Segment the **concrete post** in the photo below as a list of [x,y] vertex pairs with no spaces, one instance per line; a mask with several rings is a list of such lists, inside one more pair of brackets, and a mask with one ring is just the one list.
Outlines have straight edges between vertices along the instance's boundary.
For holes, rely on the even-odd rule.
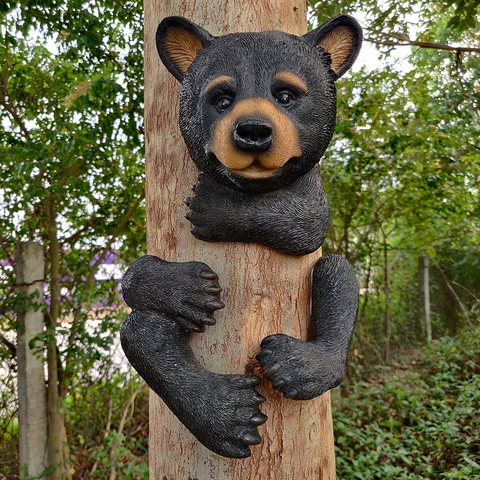
[[429,285],[429,257],[425,255],[419,258],[418,271],[418,280],[420,299],[420,318],[425,321],[427,340],[429,344],[432,340],[432,329],[430,315],[431,315]]
[[427,340],[429,343],[432,342],[432,330],[430,316],[430,305],[429,282],[429,256],[423,256],[423,280],[424,302],[425,318],[426,324],[427,336]]
[[[18,374],[19,422],[20,444],[20,466],[27,465],[29,476],[39,476],[46,468],[47,439],[48,435],[47,426],[46,391],[44,373],[44,365],[41,355],[35,355],[29,347],[29,341],[44,330],[44,314],[42,306],[44,302],[43,290],[44,268],[44,254],[42,246],[35,242],[18,242],[17,247],[16,261],[17,275],[17,293],[25,292],[28,297],[37,292],[38,296],[33,298],[34,305],[28,307],[26,311],[18,314],[17,349]],[[43,346],[40,342],[36,342],[36,347]]]

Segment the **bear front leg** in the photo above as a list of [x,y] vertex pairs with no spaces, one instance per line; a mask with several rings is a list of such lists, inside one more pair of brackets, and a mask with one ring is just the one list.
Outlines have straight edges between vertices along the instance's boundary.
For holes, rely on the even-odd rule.
[[309,340],[304,341],[282,334],[268,336],[261,343],[261,351],[256,355],[263,368],[264,376],[272,382],[273,388],[280,391],[288,398],[306,400],[314,398],[339,385],[343,377],[350,343],[358,311],[358,286],[356,277],[352,267],[344,257],[337,255],[329,255],[318,260],[313,271],[312,300],[312,313]]
[[162,314],[156,312],[134,311],[128,316],[121,329],[121,343],[128,360],[155,393],[160,396],[176,416],[201,443],[214,452],[225,457],[242,458],[250,456],[250,446],[262,442],[256,427],[267,421],[267,416],[260,412],[259,406],[265,399],[253,388],[261,382],[257,377],[215,374],[204,369],[195,358],[188,342],[188,335],[178,324]]
[[235,458],[243,458],[250,455],[249,446],[262,442],[256,428],[268,419],[258,408],[265,399],[254,388],[260,381],[257,377],[240,375],[222,375],[209,372],[198,363],[188,342],[189,332],[203,331],[206,325],[214,325],[213,311],[224,307],[219,296],[221,289],[218,284],[218,276],[205,264],[200,262],[170,263],[153,256],[146,255],[133,263],[126,272],[122,282],[122,290],[125,300],[133,310],[121,327],[121,343],[128,360],[153,391],[159,395],[178,418],[202,444],[219,455]]
[[198,184],[194,187],[194,196],[184,200],[191,211],[184,216],[194,225],[191,232],[198,239],[211,242],[241,242],[261,244],[286,254],[296,256],[308,254],[316,250],[322,245],[328,229],[329,213],[328,203],[319,169],[314,168],[292,184],[277,190],[261,193],[241,192],[220,184],[206,174],[200,172]]

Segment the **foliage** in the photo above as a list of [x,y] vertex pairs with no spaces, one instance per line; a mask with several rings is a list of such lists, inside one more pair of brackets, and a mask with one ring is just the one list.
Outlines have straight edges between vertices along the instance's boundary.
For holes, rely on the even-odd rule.
[[0,465],[2,465],[1,473],[10,478],[16,478],[12,475],[18,475],[18,430],[19,426],[17,413],[18,403],[15,387],[16,373],[16,363],[11,357],[11,353],[0,347],[0,357],[2,360],[0,364],[0,431],[3,433],[0,436]]
[[79,479],[94,475],[97,478],[111,478],[111,471],[115,472],[115,478],[123,480],[139,479],[148,479],[148,387],[136,379],[126,377],[125,372],[117,371],[112,375],[92,380],[90,370],[85,370],[75,381],[72,391],[63,404],[65,411],[72,465],[74,472],[73,479]]
[[[388,360],[389,351],[411,348],[425,338],[424,328],[419,322],[419,295],[416,291],[418,261],[424,254],[431,258],[431,290],[434,336],[456,331],[466,323],[464,311],[471,310],[475,319],[480,286],[469,281],[469,275],[478,276],[478,262],[470,261],[478,256],[480,200],[478,185],[480,174],[480,56],[467,50],[479,46],[480,28],[477,22],[478,1],[444,2],[438,5],[424,2],[389,2],[344,0],[339,2],[316,2],[312,11],[319,23],[336,14],[351,13],[362,21],[367,45],[372,42],[379,50],[380,60],[376,69],[363,68],[338,81],[338,114],[336,135],[323,160],[325,184],[331,208],[330,228],[324,251],[345,254],[357,268],[361,289],[361,307],[354,345],[358,358],[367,356],[367,362]],[[398,44],[412,45],[410,55],[398,66],[398,50],[392,48]]]
[[383,368],[378,380],[358,381],[351,386],[351,392],[333,411],[336,442],[337,476],[343,479],[436,479],[445,478],[480,479],[480,419],[478,415],[480,404],[480,327],[471,331],[466,331],[456,338],[444,337],[427,349],[421,360],[421,365],[405,366],[406,370]]
[[[47,280],[51,282],[52,263],[59,262],[61,298],[55,298],[55,292],[48,292],[50,304],[61,303],[62,317],[75,315],[67,350],[60,353],[72,358],[78,351],[81,330],[75,327],[85,320],[92,303],[103,297],[113,302],[112,289],[93,281],[103,259],[113,247],[129,261],[136,257],[144,244],[143,209],[136,209],[143,197],[143,145],[141,131],[143,103],[142,82],[142,28],[139,5],[135,2],[91,2],[87,5],[79,1],[66,3],[30,2],[6,9],[1,18],[0,67],[1,80],[0,101],[3,121],[0,125],[0,187],[2,206],[0,215],[3,276],[2,300],[13,297],[15,244],[19,241],[36,240],[43,244],[47,261]],[[13,317],[7,309],[1,325],[4,332],[12,328]],[[54,258],[56,242],[62,259]]]
[[[69,441],[69,458],[74,480],[88,478],[110,478],[113,470],[116,479],[133,480],[148,479],[148,389],[144,383],[125,369],[125,365],[118,363],[118,344],[110,347],[92,363],[88,362],[79,366],[71,380],[71,386],[68,394],[62,402],[61,409],[66,419],[67,437]],[[0,376],[4,383],[0,388],[2,402],[0,410],[0,427],[3,434],[0,438],[0,471],[8,480],[18,478],[26,480],[30,478],[24,468],[19,471],[18,456],[18,433],[17,404],[15,390],[12,386],[13,372],[10,377]],[[7,367],[4,361],[1,367]]]
[[[68,279],[61,285],[73,295],[80,293],[90,273],[89,260],[116,241],[121,234],[129,233],[118,246],[120,250],[132,244],[131,235],[142,241],[145,232],[130,220],[142,221],[142,209],[129,218],[129,228],[125,233],[115,231],[143,189],[143,141],[141,130],[143,111],[142,27],[138,3],[92,2],[87,5],[79,1],[66,4],[50,2],[29,2],[7,11],[2,18],[0,51],[1,79],[0,104],[3,120],[0,126],[1,188],[2,198],[1,237],[4,259],[9,260],[14,257],[15,242],[21,240],[39,240],[49,252],[48,223],[55,225],[63,259],[60,273]],[[53,219],[48,220],[47,207],[53,203]],[[72,287],[77,278],[81,282]]]
[[[107,257],[114,251],[117,258],[129,263],[144,250],[145,238],[143,198],[143,28],[141,4],[135,1],[119,2],[106,0],[59,2],[34,1],[2,2],[0,10],[0,140],[0,266],[1,340],[8,356],[16,354],[11,341],[16,325],[15,312],[24,300],[15,296],[15,244],[20,241],[34,240],[42,244],[45,255],[46,306],[44,334],[40,336],[49,346],[46,350],[49,372],[58,371],[58,389],[56,375],[49,379],[48,399],[50,416],[62,414],[71,422],[66,406],[73,394],[80,365],[85,368],[85,383],[95,384],[96,366],[103,356],[108,355],[123,315],[106,307],[117,307],[122,304],[117,279],[108,279],[101,271]],[[60,478],[68,469],[63,460],[48,460],[63,464],[49,478]],[[118,434],[108,450],[124,448],[127,443]],[[65,439],[61,431],[50,432],[49,438],[61,438],[75,446],[75,439]],[[9,377],[6,388],[13,388]]]
[[361,12],[362,17],[366,17],[368,38],[381,44],[387,40],[393,39],[402,40],[409,37],[412,32],[420,26],[422,30],[416,35],[418,40],[432,41],[438,38],[438,17],[447,17],[445,23],[444,38],[461,35],[467,31],[479,27],[478,18],[480,7],[480,0],[447,0],[437,4],[420,0],[407,0],[401,3],[390,0],[341,0],[334,3],[322,0],[313,4],[318,13],[320,21],[324,21],[333,16],[343,14],[353,14]]

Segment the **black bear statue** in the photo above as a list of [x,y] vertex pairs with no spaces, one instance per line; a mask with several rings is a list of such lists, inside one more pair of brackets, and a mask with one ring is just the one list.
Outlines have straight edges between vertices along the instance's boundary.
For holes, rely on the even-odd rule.
[[[193,225],[191,232],[198,239],[210,242],[254,242],[296,257],[313,252],[322,245],[328,229],[329,209],[318,164],[333,136],[336,119],[336,96],[335,81],[351,67],[362,44],[362,29],[354,18],[342,14],[300,37],[276,31],[232,34],[216,37],[187,19],[176,17],[164,18],[157,30],[156,43],[161,60],[172,75],[181,82],[179,123],[189,153],[199,172],[193,196],[184,200],[190,210],[185,216]],[[214,312],[224,307],[217,274],[206,264],[199,262],[177,263],[146,255],[134,262],[125,273],[122,283],[123,297],[132,310],[121,329],[121,344],[130,363],[197,439],[213,452],[226,457],[243,458],[251,454],[249,446],[262,442],[257,427],[268,419],[258,408],[265,399],[254,388],[261,380],[255,376],[215,374],[207,370],[197,361],[189,344],[189,335],[215,323]],[[319,259],[313,270],[311,317],[308,342],[279,333],[264,338],[257,356],[265,377],[287,398],[305,400],[321,395],[339,384],[343,375],[358,308],[358,289],[355,272],[343,256],[331,255]]]

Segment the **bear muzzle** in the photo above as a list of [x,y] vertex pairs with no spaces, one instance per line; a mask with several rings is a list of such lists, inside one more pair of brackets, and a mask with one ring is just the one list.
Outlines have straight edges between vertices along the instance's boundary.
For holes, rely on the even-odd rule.
[[209,150],[209,154],[213,155],[226,167],[235,174],[251,179],[257,179],[266,178],[272,175],[288,161],[293,158],[300,158],[302,154],[297,129],[287,115],[277,109],[273,103],[263,98],[256,98],[239,101],[232,110],[220,118],[215,126]]

